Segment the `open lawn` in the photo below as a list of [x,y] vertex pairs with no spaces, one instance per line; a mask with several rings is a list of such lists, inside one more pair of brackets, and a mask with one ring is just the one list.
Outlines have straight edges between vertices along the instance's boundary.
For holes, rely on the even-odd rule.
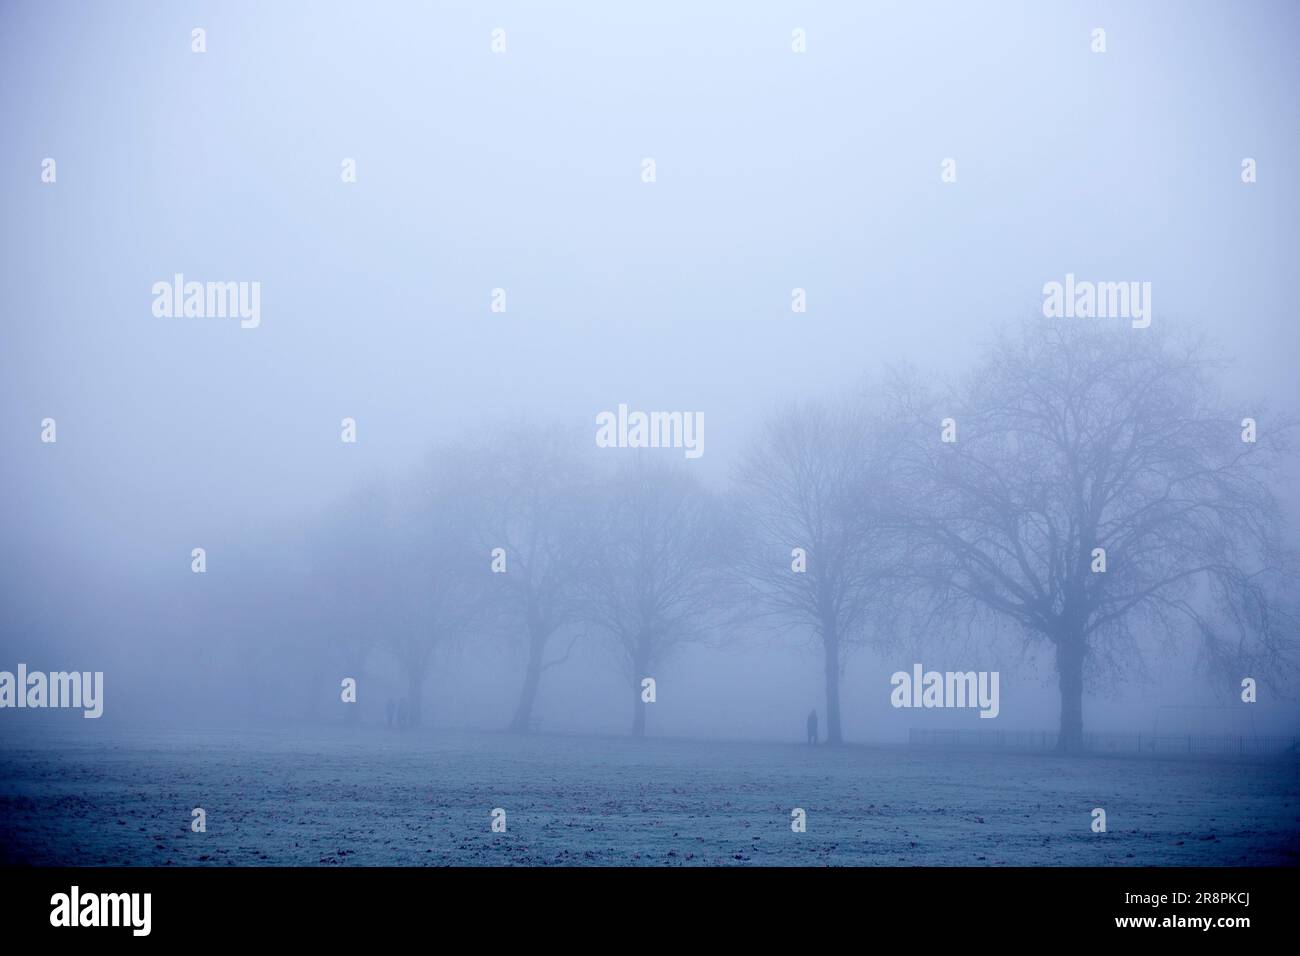
[[[1300,761],[1293,757],[1190,760],[917,750],[900,747],[819,748],[778,744],[424,731],[403,734],[365,727],[268,731],[154,731],[8,733],[0,739],[0,864],[83,865],[1293,865],[1300,861]],[[1091,833],[1093,807],[1106,809],[1108,833]],[[191,810],[206,810],[206,833],[190,832]],[[807,811],[807,832],[791,832],[791,810]],[[505,808],[507,832],[491,832],[491,812]]]

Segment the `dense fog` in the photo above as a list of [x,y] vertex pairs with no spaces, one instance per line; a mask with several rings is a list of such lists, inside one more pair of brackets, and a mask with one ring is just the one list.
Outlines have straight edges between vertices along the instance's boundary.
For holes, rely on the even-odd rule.
[[[403,722],[409,726],[800,741],[811,709],[847,741],[903,741],[912,727],[1058,731],[1062,716],[1062,647],[1077,647],[1085,733],[1295,734],[1295,313],[1289,290],[1297,209],[1295,95],[1295,8],[1281,3],[1233,18],[1196,3],[1106,7],[934,4],[493,5],[454,3],[432,11],[289,3],[204,10],[204,55],[191,51],[192,11],[13,7],[0,14],[0,92],[9,147],[0,158],[5,318],[0,339],[0,670],[103,672],[103,722],[191,725]],[[924,671],[998,673],[998,711],[895,706],[892,675]],[[11,730],[56,721],[92,734],[79,712],[5,712]],[[1124,314],[1113,286],[1087,306],[1076,283],[1123,284]],[[1258,702],[1242,707],[1242,679],[1258,680]],[[1095,26],[1107,31],[1104,56],[1088,49]],[[1051,314],[1052,282],[1071,307]]]

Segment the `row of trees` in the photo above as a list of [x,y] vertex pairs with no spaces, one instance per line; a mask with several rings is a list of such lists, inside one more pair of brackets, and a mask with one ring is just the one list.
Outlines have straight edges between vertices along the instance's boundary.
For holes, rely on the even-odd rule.
[[1287,671],[1295,630],[1294,569],[1276,492],[1291,426],[1256,407],[1254,415],[1224,410],[1214,392],[1221,367],[1201,348],[1152,333],[1104,333],[1078,326],[1038,324],[995,340],[968,376],[946,388],[928,387],[904,369],[853,395],[779,408],[765,419],[724,493],[710,489],[668,452],[577,448],[558,430],[512,427],[483,440],[439,447],[416,476],[385,489],[360,492],[318,529],[316,576],[327,585],[326,629],[343,652],[359,658],[376,646],[390,652],[408,678],[408,712],[419,722],[421,691],[439,646],[466,635],[503,637],[519,647],[524,676],[510,728],[527,731],[544,676],[585,640],[606,649],[628,683],[635,735],[646,730],[641,678],[659,673],[682,645],[713,639],[737,641],[766,630],[803,635],[820,649],[824,666],[828,740],[841,742],[839,687],[845,662],[855,648],[899,641],[988,641],[1007,632],[1053,652],[1061,691],[1061,749],[1082,749],[1084,683],[1139,665],[1147,644],[1168,653],[1195,642],[1206,665],[1224,673],[1278,679]]

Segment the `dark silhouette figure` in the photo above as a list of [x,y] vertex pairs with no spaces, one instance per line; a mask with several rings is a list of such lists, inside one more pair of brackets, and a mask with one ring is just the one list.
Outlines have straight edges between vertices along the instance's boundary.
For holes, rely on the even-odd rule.
[[818,744],[818,718],[816,710],[814,708],[808,715],[806,724],[807,730],[807,742],[812,745]]
[[396,706],[393,698],[388,698],[386,706],[386,711],[387,725],[390,730],[393,727],[396,713]]

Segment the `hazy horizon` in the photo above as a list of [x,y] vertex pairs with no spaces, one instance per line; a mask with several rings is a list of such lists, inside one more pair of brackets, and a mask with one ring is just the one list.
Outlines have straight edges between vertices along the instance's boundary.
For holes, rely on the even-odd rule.
[[[362,487],[407,479],[438,446],[526,420],[592,441],[596,414],[619,406],[702,412],[706,452],[683,465],[722,493],[767,411],[792,401],[851,392],[894,365],[914,365],[927,381],[965,373],[999,328],[1043,319],[1043,284],[1066,278],[1151,282],[1156,329],[1210,337],[1233,362],[1222,383],[1244,414],[1295,413],[1296,320],[1287,277],[1294,271],[1300,187],[1287,164],[1300,148],[1294,44],[1300,13],[1291,3],[1009,4],[657,4],[650,8],[451,3],[436,8],[338,5],[96,5],[7,5],[0,17],[0,100],[12,145],[0,157],[3,270],[10,306],[0,342],[0,669],[105,671],[107,721],[205,725],[302,720],[337,721],[339,664],[281,654],[266,622],[290,620],[308,534]],[[1052,659],[861,651],[848,660],[843,687],[845,739],[900,742],[912,726],[1055,730],[1059,706]],[[727,647],[690,647],[662,672],[651,735],[800,740],[806,711],[823,708],[823,669],[815,645],[732,634]],[[1151,678],[1084,701],[1087,732],[1300,733],[1300,701],[1265,697],[1248,711],[1185,710],[1225,705],[1187,655],[1151,660]],[[469,640],[432,668],[424,711],[429,727],[504,728],[519,692],[523,665],[497,641]],[[629,704],[624,680],[593,645],[546,673],[536,708],[542,731],[626,733]],[[892,709],[889,674],[920,661],[927,669],[1003,671],[1001,716]],[[156,317],[152,286],[179,273],[196,282],[260,282],[260,322]],[[400,666],[376,651],[360,676],[363,720],[383,723],[385,701],[401,694]],[[24,733],[38,722],[90,733],[78,714],[4,713],[0,732]],[[1294,481],[1279,487],[1294,548],[1300,502]],[[191,548],[207,549],[207,573],[190,574]],[[355,418],[358,442],[340,443],[340,420]],[[1089,51],[1092,28],[1106,28],[1105,55]],[[1242,158],[1258,160],[1258,182],[1242,183]],[[39,440],[45,417],[57,419],[57,444]],[[794,288],[807,290],[807,312],[791,313]],[[793,29],[806,30],[807,53],[791,53]],[[44,158],[57,160],[57,182],[41,181]],[[194,27],[206,29],[206,52],[191,52]],[[944,159],[956,158],[957,181],[940,180]],[[508,292],[506,312],[490,310],[496,288]],[[642,182],[643,159],[655,159],[656,182]],[[344,160],[355,159],[356,182],[340,181]],[[505,53],[490,49],[495,28],[505,29]]]

